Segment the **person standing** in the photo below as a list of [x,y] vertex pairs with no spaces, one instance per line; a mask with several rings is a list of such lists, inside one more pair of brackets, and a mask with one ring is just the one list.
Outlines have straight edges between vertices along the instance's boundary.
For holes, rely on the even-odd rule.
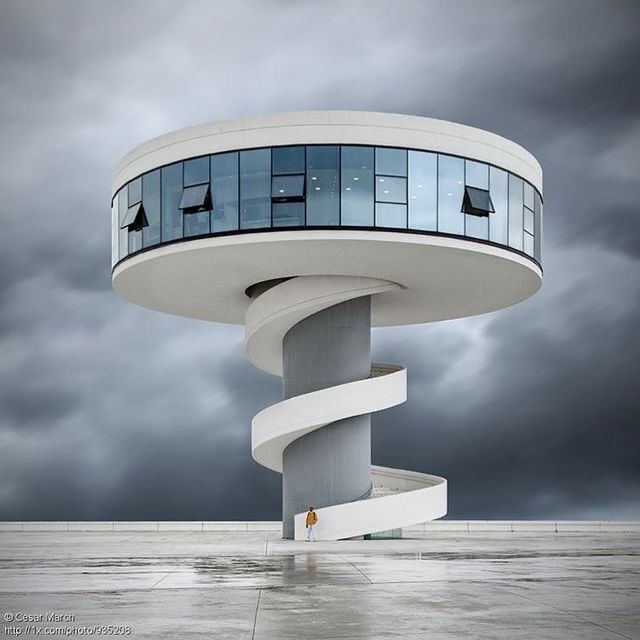
[[306,516],[306,524],[307,532],[306,541],[316,541],[316,533],[315,529],[318,521],[318,516],[313,507],[310,506]]

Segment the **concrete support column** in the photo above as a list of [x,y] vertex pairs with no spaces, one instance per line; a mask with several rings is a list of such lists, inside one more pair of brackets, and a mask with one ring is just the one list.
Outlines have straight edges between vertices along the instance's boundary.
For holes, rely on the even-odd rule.
[[[283,451],[283,538],[294,538],[294,514],[308,510],[309,505],[318,508],[355,500],[367,495],[371,487],[371,446],[370,415],[364,415],[337,421],[297,439]],[[371,308],[369,295],[338,304],[306,318],[289,330],[283,341],[283,398],[288,398],[321,389],[369,377],[371,363],[370,346]]]

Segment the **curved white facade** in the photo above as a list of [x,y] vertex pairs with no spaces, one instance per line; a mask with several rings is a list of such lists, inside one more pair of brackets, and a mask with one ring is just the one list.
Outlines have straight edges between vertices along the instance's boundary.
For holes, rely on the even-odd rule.
[[[542,168],[524,148],[495,134],[459,124],[400,114],[313,111],[275,114],[190,127],[155,138],[135,148],[119,162],[112,181],[113,288],[125,298],[149,308],[196,319],[246,325],[246,354],[257,367],[288,380],[283,364],[283,345],[289,334],[327,311],[360,299],[358,340],[368,339],[370,327],[430,322],[490,312],[518,303],[534,294],[542,284]],[[366,342],[359,342],[358,365],[344,380],[316,388],[311,385],[256,415],[252,428],[252,453],[257,462],[294,480],[287,484],[294,489],[318,434],[345,427],[354,430],[319,447],[323,456],[340,451],[343,465],[357,442],[370,448],[368,415],[406,401],[406,370],[398,365],[370,365]],[[344,484],[354,488],[351,497],[331,501],[331,486],[321,495],[319,539],[337,539],[399,528],[446,514],[447,484],[443,477],[370,465],[359,456],[357,470]],[[304,535],[304,514],[290,501],[288,522],[297,539]],[[336,325],[345,341],[343,321],[356,313],[354,305]],[[305,328],[299,335],[314,343],[316,334]],[[331,339],[331,321],[326,320],[324,340]],[[364,495],[360,489],[372,478],[373,488]],[[306,369],[297,362],[296,376]]]
[[233,150],[287,145],[316,144],[370,145],[419,149],[466,157],[497,166],[522,177],[542,193],[542,169],[534,156],[521,146],[496,134],[461,124],[429,118],[378,112],[344,111],[307,111],[303,112],[286,112],[204,124],[177,130],[150,140],[133,149],[121,159],[114,172],[112,190],[113,194],[130,180],[159,166],[194,157]]

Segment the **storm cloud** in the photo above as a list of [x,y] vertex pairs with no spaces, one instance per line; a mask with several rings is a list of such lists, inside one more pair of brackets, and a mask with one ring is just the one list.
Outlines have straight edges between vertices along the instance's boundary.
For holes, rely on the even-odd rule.
[[586,0],[538,1],[277,2],[5,0],[0,7],[0,161],[0,519],[277,519],[280,514],[280,477],[254,463],[250,455],[250,417],[279,398],[281,381],[253,369],[244,356],[242,328],[176,318],[139,308],[117,297],[110,285],[110,190],[112,170],[120,156],[145,139],[191,124],[252,114],[303,109],[351,109],[398,112],[449,119],[494,131],[522,144],[542,162],[545,185],[544,286],[538,295],[515,307],[479,317],[414,327],[374,330],[374,357],[409,366],[409,402],[374,418],[374,463],[442,474],[450,480],[450,518],[640,518],[639,402],[640,250],[638,171],[640,164],[640,6],[637,2]]

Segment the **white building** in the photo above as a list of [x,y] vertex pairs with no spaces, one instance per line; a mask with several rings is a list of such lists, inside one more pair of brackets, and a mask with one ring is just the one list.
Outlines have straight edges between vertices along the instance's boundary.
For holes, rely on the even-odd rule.
[[146,307],[193,318],[246,325],[246,354],[257,367],[283,378],[283,400],[255,416],[252,429],[253,457],[260,463],[283,474],[283,536],[302,538],[306,508],[313,504],[319,512],[318,538],[336,539],[396,529],[446,514],[446,480],[427,474],[370,466],[370,414],[406,401],[406,372],[402,366],[370,362],[370,327],[430,322],[484,313],[512,305],[533,295],[541,286],[542,172],[537,160],[522,147],[499,136],[470,127],[432,119],[394,114],[331,111],[290,113],[213,123],[169,133],[137,147],[120,161],[113,180],[113,287],[124,297]]

